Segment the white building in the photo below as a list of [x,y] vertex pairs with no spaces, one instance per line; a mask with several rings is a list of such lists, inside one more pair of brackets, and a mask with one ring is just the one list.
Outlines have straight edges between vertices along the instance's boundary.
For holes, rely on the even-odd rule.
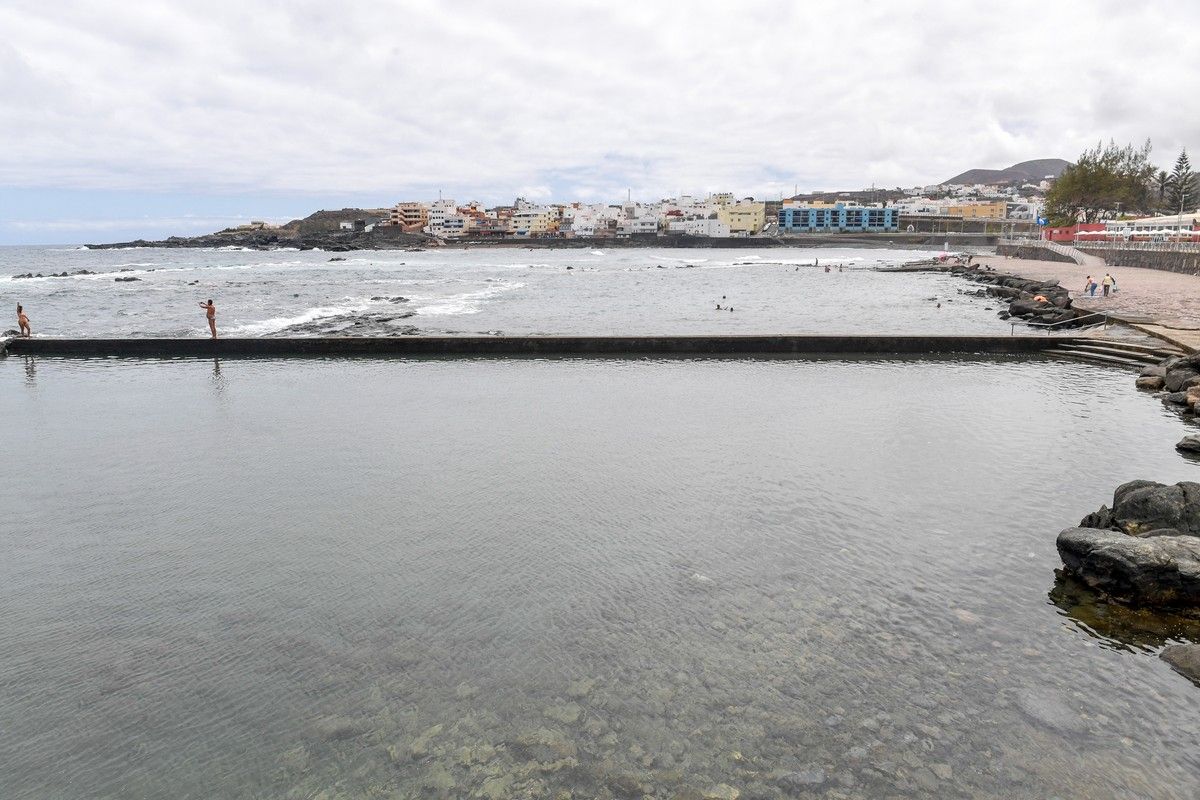
[[659,218],[657,213],[639,212],[633,216],[627,217],[618,221],[617,232],[617,237],[626,237],[637,234],[642,235],[650,234],[657,235],[659,228]]
[[440,238],[457,238],[465,235],[468,227],[467,216],[458,214],[457,205],[453,200],[439,200],[429,207],[429,222],[423,231]]
[[731,234],[729,226],[726,222],[716,218],[710,219],[704,218],[702,219],[692,219],[674,220],[667,223],[667,229],[670,233],[717,238],[728,238]]

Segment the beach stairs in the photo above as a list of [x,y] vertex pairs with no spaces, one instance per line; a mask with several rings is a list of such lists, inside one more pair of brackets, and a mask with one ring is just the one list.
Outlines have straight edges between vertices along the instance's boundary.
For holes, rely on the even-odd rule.
[[1163,359],[1184,354],[1182,350],[1170,344],[1145,344],[1096,338],[1098,339],[1075,339],[1063,341],[1044,351],[1048,355],[1108,365],[1136,368],[1140,369],[1145,367],[1159,364]]

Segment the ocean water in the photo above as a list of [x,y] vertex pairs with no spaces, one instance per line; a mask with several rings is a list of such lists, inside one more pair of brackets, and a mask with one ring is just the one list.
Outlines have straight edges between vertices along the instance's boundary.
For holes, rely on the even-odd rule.
[[0,358],[0,407],[8,465],[0,500],[0,788],[5,800],[341,798],[740,798],[1193,798],[1200,794],[1200,691],[1155,657],[1165,641],[1196,639],[1194,621],[1117,614],[1056,580],[1054,538],[1131,478],[1197,479],[1197,467],[1172,451],[1185,423],[1133,388],[1129,373],[1067,362],[1001,360],[315,360],[268,362],[69,360]]
[[[873,270],[931,256],[929,252],[879,249],[628,249],[598,250],[490,249],[339,253],[280,251],[130,249],[99,251],[71,248],[4,248],[0,250],[0,305],[11,310],[10,327],[15,327],[15,304],[24,304],[37,336],[207,336],[207,325],[198,304],[210,298],[217,304],[219,330],[227,335],[572,334],[791,333],[1007,333],[1010,327],[995,316],[999,303],[963,293],[974,286],[943,274],[883,274]],[[97,274],[23,279],[15,275],[77,273],[83,270]]]

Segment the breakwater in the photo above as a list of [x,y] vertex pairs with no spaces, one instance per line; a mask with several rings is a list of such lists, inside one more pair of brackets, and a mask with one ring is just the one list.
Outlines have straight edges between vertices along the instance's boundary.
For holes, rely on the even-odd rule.
[[831,335],[704,335],[696,336],[469,336],[237,338],[48,338],[10,339],[6,346],[8,353],[57,356],[166,358],[183,357],[238,357],[261,358],[311,357],[383,357],[644,356],[768,356],[972,354],[1033,354],[1072,341],[1074,337],[1012,336],[881,335],[877,336]]

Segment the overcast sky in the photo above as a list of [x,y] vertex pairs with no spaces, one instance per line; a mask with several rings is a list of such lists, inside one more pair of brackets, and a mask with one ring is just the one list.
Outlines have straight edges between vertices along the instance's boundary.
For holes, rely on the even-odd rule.
[[806,190],[930,184],[972,167],[1001,167],[1030,158],[1073,157],[1099,139],[1155,143],[1155,161],[1169,168],[1182,145],[1200,146],[1200,44],[1196,7],[1184,2],[957,2],[857,3],[608,0],[604,2],[257,2],[69,2],[4,0],[0,13],[0,243],[103,241],[202,232],[250,218],[285,219],[326,208],[445,196],[494,204],[514,199],[616,201],[628,191],[643,199],[720,190],[763,198]]

